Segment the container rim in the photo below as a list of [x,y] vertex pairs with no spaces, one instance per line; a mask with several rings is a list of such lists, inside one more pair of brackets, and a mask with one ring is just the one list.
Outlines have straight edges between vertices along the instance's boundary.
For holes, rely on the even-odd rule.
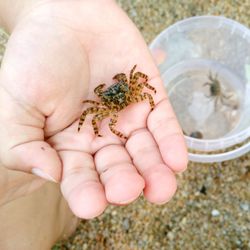
[[221,16],[207,15],[203,15],[199,16],[195,16],[186,18],[182,20],[180,20],[171,25],[162,31],[153,39],[149,45],[150,50],[151,49],[157,41],[161,35],[162,36],[166,34],[164,33],[168,33],[172,30],[176,28],[180,28],[179,26],[185,23],[191,22],[199,20],[205,21],[206,20],[214,20],[221,21],[220,24],[220,25],[224,22],[231,26],[233,31],[237,25],[237,28],[241,30],[244,34],[243,36],[246,36],[248,32],[250,38],[250,31],[248,27],[234,20],[221,15]]
[[[238,133],[231,136],[228,136],[222,137],[218,139],[203,139],[193,138],[185,135],[186,140],[187,144],[190,149],[199,150],[206,152],[214,151],[215,150],[225,149],[229,147],[233,146],[242,142],[247,139],[250,135],[250,127],[247,127],[247,128]],[[209,149],[204,149],[204,147],[200,147],[201,143],[208,146],[209,144],[214,145],[218,144],[217,145],[219,146]]]
[[250,142],[248,142],[240,147],[227,152],[214,154],[200,154],[192,153],[188,152],[188,156],[190,161],[194,162],[205,163],[222,162],[227,160],[231,160],[239,157],[249,152],[250,148]]

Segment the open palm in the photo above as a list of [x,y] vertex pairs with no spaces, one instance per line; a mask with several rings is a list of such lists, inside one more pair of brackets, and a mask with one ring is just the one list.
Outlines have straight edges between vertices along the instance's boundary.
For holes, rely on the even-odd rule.
[[[35,168],[42,169],[45,174],[61,182],[61,189],[73,212],[79,217],[90,218],[99,215],[109,203],[116,204],[126,204],[136,199],[142,192],[149,201],[156,203],[163,203],[169,200],[176,190],[175,172],[183,171],[186,167],[187,157],[182,133],[169,103],[161,80],[145,43],[138,30],[118,6],[112,1],[50,1],[35,7],[15,29],[10,39],[4,60],[0,78],[2,88],[0,105],[5,110],[1,115],[1,133],[2,141],[7,141],[7,135],[12,135],[6,144],[1,146],[1,159],[7,167],[28,172]],[[126,141],[113,134],[108,127],[109,119],[104,119],[98,126],[102,137],[95,137],[91,123],[91,116],[86,119],[79,133],[77,129],[81,112],[90,105],[81,103],[84,99],[98,100],[93,91],[98,84],[105,83],[109,86],[113,83],[112,77],[118,73],[124,73],[128,76],[130,70],[137,63],[136,71],[141,71],[149,76],[149,83],[157,89],[157,95],[152,94],[156,105],[152,113],[148,101],[132,104],[120,112],[116,129],[130,138]]]

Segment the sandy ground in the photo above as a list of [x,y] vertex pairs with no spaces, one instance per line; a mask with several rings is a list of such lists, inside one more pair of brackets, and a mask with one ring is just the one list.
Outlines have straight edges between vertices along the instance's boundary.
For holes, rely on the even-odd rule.
[[[167,204],[159,206],[153,205],[141,198],[129,206],[123,207],[110,207],[98,218],[88,221],[82,220],[76,232],[68,241],[60,242],[54,246],[52,250],[81,250],[85,249],[92,250],[132,250],[143,249],[147,250],[206,249],[246,250],[250,248],[250,153],[242,157],[231,161],[214,164],[198,164],[190,163],[187,171],[178,176],[178,191],[175,197]],[[250,1],[224,0],[219,1],[215,0],[206,1],[190,0],[118,0],[119,3],[135,23],[148,43],[161,31],[175,22],[184,18],[197,15],[222,15],[236,20],[250,27]],[[3,49],[0,44],[0,54]]]

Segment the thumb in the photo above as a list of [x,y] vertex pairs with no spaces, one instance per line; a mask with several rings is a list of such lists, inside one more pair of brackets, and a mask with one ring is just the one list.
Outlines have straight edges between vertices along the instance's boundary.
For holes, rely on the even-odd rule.
[[69,29],[60,24],[49,21],[34,20],[26,18],[24,22],[19,24],[12,34],[7,45],[0,73],[0,160],[6,167],[27,172],[32,172],[51,180],[60,180],[62,165],[59,157],[57,153],[49,144],[45,142],[45,137],[52,136],[64,129],[72,123],[79,117],[81,109],[80,103],[87,89],[89,77],[88,60],[86,55],[82,46],[76,38],[74,32],[70,32]]
[[43,114],[42,114],[35,108],[28,105],[29,104],[21,103],[12,96],[1,86],[0,91],[0,159],[4,166],[10,169],[33,173],[45,179],[56,182],[60,180],[61,172],[61,162],[57,153],[48,143],[44,141],[44,132],[43,128],[46,120]]

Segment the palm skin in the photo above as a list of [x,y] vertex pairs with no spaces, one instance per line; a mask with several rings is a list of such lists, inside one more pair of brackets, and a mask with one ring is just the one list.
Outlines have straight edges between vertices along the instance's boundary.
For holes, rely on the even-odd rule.
[[[10,39],[0,74],[1,91],[0,106],[4,111],[0,116],[2,141],[9,141],[0,147],[2,163],[9,168],[29,172],[35,167],[40,169],[60,183],[62,192],[73,212],[78,216],[84,218],[91,218],[101,214],[108,204],[126,204],[136,199],[142,192],[149,201],[160,204],[169,200],[175,192],[176,188],[175,172],[183,171],[187,163],[187,155],[182,133],[166,96],[162,82],[145,43],[139,32],[119,7],[112,1],[55,1],[51,0],[37,6],[24,16],[14,30]],[[95,137],[90,119],[86,120],[78,134],[77,130],[80,114],[88,105],[82,105],[82,101],[87,99],[98,100],[92,90],[101,83],[112,84],[112,77],[118,73],[129,73],[134,64],[138,65],[137,70],[146,73],[150,79],[149,83],[157,89],[157,94],[153,95],[156,106],[151,113],[148,102],[133,104],[120,112],[116,128],[129,137],[127,141],[118,138],[108,128],[109,119],[105,119],[98,126],[103,137]]]

